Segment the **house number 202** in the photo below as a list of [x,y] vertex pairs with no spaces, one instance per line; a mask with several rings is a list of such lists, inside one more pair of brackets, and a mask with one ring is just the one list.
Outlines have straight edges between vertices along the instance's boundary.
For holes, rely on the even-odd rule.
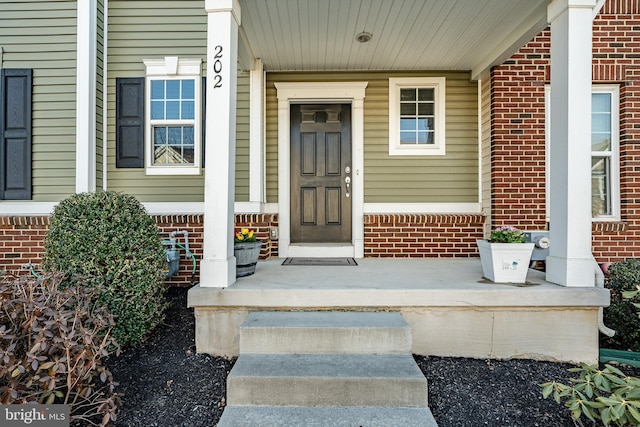
[[223,65],[222,60],[223,54],[222,56],[223,46],[217,45],[214,49],[215,51],[213,67],[214,74],[213,78],[214,84],[213,88],[222,88],[222,82],[223,78],[221,74]]

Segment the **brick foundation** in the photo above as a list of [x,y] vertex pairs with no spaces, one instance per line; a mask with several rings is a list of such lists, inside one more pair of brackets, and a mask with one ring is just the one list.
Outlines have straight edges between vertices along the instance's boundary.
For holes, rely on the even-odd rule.
[[364,216],[364,249],[365,257],[408,257],[415,258],[438,257],[464,257],[477,256],[476,240],[483,237],[484,216],[479,214],[443,215],[427,215],[387,214],[375,215],[369,214]]
[[[49,216],[30,216],[26,217],[12,216],[0,216],[0,270],[12,275],[21,275],[30,274],[30,269],[23,266],[32,265],[38,270],[42,260],[44,239],[49,227]],[[203,215],[151,215],[158,225],[160,233],[163,238],[168,238],[171,232],[179,230],[187,231],[189,238],[189,248],[196,258],[195,282],[199,282],[199,262],[202,257],[203,235]],[[242,214],[236,216],[236,224],[237,228],[246,227],[256,230],[258,238],[264,241],[260,259],[266,259],[272,256],[277,256],[277,243],[269,239],[269,229],[277,226],[277,215],[257,214]],[[190,286],[193,267],[192,259],[185,257],[185,251],[180,249],[181,256],[179,274],[165,281],[172,286]],[[177,242],[184,245],[184,237],[178,234]]]

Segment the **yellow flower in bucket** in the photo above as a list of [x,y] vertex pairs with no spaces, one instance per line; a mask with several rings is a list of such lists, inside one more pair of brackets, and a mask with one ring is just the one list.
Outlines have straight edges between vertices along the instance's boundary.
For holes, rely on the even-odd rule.
[[256,236],[254,231],[247,228],[244,228],[237,232],[236,232],[234,240],[236,242],[255,242],[256,240]]

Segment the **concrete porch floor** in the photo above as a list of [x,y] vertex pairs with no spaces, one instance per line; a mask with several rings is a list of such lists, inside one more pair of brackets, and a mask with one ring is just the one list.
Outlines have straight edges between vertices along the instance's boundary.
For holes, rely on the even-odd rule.
[[497,284],[482,278],[482,269],[479,259],[390,259],[366,258],[357,260],[358,266],[282,266],[283,258],[259,262],[254,275],[239,279],[228,288],[216,288],[197,285],[189,291],[188,305],[195,308],[196,322],[196,345],[198,351],[219,355],[236,356],[239,348],[238,335],[239,326],[251,310],[267,310],[308,311],[312,310],[399,311],[412,328],[414,353],[424,355],[506,358],[521,357],[554,360],[596,362],[598,355],[598,309],[609,304],[609,291],[592,287],[563,287],[544,281],[544,273],[530,270],[525,285]]

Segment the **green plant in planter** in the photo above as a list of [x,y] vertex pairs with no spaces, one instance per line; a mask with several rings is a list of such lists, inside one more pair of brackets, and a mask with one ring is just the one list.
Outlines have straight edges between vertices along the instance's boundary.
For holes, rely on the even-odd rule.
[[640,259],[629,259],[624,261],[615,263],[609,267],[606,287],[610,290],[611,300],[610,306],[604,310],[604,323],[615,330],[616,334],[612,337],[603,339],[603,344],[608,347],[623,350],[640,351],[640,319],[638,312],[640,299],[638,295],[640,284]]
[[50,223],[50,230],[45,239],[43,268],[63,273],[69,284],[77,277],[98,290],[98,302],[106,307],[115,318],[116,324],[112,334],[120,345],[133,345],[139,342],[146,334],[163,320],[166,303],[163,269],[166,262],[166,255],[161,243],[156,224],[133,196],[110,191],[102,192],[76,194],[62,201],[54,210]]
[[525,235],[523,231],[516,228],[512,226],[501,226],[492,231],[489,237],[488,241],[491,243],[525,243]]

